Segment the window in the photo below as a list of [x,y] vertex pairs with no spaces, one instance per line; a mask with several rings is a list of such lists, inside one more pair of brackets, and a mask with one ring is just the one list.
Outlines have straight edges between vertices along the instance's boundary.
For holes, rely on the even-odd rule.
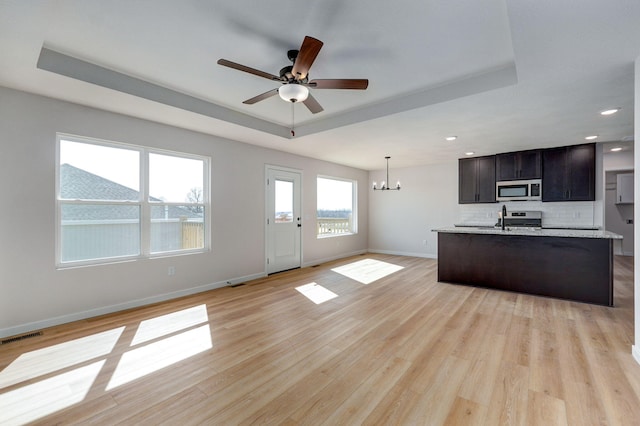
[[355,209],[356,201],[356,182],[351,180],[317,176],[317,233],[318,237],[352,234],[357,233],[356,213]]
[[155,150],[139,146],[111,143],[62,135],[58,135],[57,188],[57,205],[58,219],[56,260],[59,267],[168,254],[204,251],[210,247],[207,236],[209,208],[208,193],[209,159],[193,155]]

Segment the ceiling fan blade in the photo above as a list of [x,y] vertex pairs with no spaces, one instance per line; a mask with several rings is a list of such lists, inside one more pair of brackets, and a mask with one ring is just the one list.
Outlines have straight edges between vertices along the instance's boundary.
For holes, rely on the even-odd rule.
[[309,82],[308,85],[309,86],[316,89],[344,89],[359,90],[363,90],[367,89],[368,85],[368,79],[316,79]]
[[314,97],[310,94],[308,96],[303,102],[308,109],[314,114],[321,112],[324,110],[323,108]]
[[323,45],[323,42],[314,38],[309,36],[305,36],[297,57],[293,66],[292,73],[296,80],[301,80],[305,79],[311,66],[315,60],[319,52]]
[[243,104],[247,104],[251,105],[263,100],[267,99],[278,94],[278,89],[273,89],[271,90],[266,92],[244,101],[243,100]]
[[261,77],[271,80],[275,80],[279,81],[280,79],[278,76],[259,70],[246,66],[224,59],[220,59],[216,62],[220,65],[224,66],[245,72]]

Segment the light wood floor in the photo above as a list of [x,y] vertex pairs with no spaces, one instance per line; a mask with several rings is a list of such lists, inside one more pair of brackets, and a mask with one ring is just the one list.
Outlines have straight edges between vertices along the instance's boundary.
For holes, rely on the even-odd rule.
[[[0,425],[32,419],[39,424],[190,424],[400,425],[499,425],[636,425],[640,424],[640,367],[630,355],[633,338],[633,258],[615,259],[615,308],[604,307],[436,282],[436,260],[370,254],[272,276],[237,287],[216,290],[152,306],[47,329],[42,336],[0,345]],[[365,285],[331,270],[344,264],[364,282],[386,271],[385,263],[404,268]],[[338,296],[317,305],[294,288],[316,282],[309,289],[318,294],[321,286]]]

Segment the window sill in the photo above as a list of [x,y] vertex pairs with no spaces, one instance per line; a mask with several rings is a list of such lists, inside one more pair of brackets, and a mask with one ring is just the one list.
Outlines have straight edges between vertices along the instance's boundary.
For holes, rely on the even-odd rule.
[[332,234],[327,234],[317,235],[317,239],[323,239],[330,238],[341,237],[357,235],[357,232],[352,232],[354,233],[350,233]]
[[181,251],[166,252],[160,253],[154,253],[147,256],[130,256],[117,258],[99,259],[94,259],[83,261],[79,261],[60,263],[56,264],[56,270],[64,270],[98,266],[118,264],[141,261],[142,260],[147,260],[162,259],[172,257],[185,256],[189,255],[207,253],[211,251],[208,247],[204,249]]

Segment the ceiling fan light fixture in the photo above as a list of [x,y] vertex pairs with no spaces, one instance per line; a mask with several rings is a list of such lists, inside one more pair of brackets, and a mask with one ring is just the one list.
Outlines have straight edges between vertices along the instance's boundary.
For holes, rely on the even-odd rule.
[[309,89],[305,86],[295,83],[290,83],[282,86],[278,89],[278,93],[280,97],[284,100],[288,102],[302,102],[306,100],[309,94]]

